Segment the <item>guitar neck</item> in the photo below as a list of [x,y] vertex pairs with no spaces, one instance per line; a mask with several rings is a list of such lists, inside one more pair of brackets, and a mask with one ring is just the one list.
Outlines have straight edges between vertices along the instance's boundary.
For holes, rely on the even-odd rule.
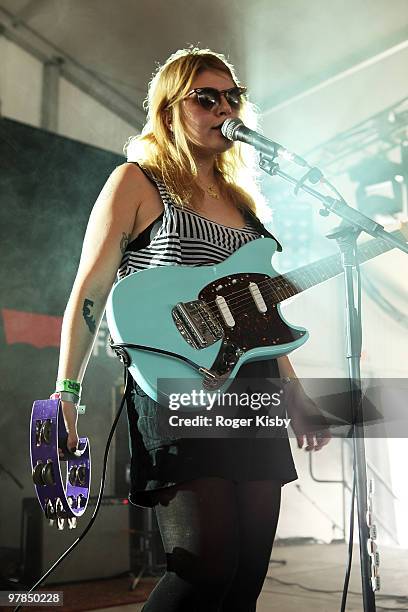
[[[270,279],[272,294],[277,297],[277,302],[283,301],[329,279],[339,275],[343,272],[340,254],[335,254],[306,265],[297,269]],[[369,240],[360,246],[358,246],[358,259],[359,263],[363,263],[380,255],[394,248],[381,238]],[[399,230],[390,233],[395,236],[403,237]]]

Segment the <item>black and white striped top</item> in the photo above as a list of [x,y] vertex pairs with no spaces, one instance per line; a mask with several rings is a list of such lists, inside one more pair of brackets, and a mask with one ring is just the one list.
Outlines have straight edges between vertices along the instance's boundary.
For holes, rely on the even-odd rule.
[[251,222],[247,222],[244,228],[240,229],[232,228],[207,219],[192,210],[182,209],[173,202],[163,182],[143,170],[148,178],[154,183],[159,191],[164,207],[163,213],[133,241],[129,243],[123,256],[118,271],[118,281],[128,275],[141,270],[159,266],[185,265],[192,266],[212,265],[222,261],[243,245],[260,237],[260,233]]

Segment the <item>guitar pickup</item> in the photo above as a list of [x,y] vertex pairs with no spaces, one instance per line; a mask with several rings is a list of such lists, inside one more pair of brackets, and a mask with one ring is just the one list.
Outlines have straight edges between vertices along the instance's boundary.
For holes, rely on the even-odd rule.
[[263,314],[267,312],[267,306],[260,291],[259,286],[255,283],[250,281],[249,286],[249,290],[257,308],[259,312]]

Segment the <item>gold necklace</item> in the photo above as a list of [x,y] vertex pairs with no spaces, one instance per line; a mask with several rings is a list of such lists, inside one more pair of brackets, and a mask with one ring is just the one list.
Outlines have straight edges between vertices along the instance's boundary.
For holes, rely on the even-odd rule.
[[220,197],[213,184],[206,186],[206,191],[209,196],[215,199],[220,199]]

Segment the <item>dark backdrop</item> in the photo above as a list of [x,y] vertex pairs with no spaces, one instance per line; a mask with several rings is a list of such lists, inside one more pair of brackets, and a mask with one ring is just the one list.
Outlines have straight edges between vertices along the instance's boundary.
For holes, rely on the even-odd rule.
[[[31,407],[34,400],[48,397],[54,388],[57,368],[59,338],[56,333],[70,292],[79,260],[81,246],[89,213],[100,190],[113,168],[124,161],[121,156],[13,121],[2,118],[0,122],[0,178],[1,270],[0,274],[1,300],[0,350],[1,372],[0,449],[0,547],[18,547],[22,497],[34,496],[29,455],[29,427]],[[79,434],[88,436],[91,440],[93,493],[97,493],[103,452],[118,395],[117,390],[121,376],[121,364],[106,351],[106,327],[102,325],[84,382],[83,403],[87,404],[87,413],[79,418]],[[107,484],[107,493],[114,493],[112,456]],[[8,470],[24,485],[22,490],[4,470]],[[122,418],[122,433],[126,421]]]

